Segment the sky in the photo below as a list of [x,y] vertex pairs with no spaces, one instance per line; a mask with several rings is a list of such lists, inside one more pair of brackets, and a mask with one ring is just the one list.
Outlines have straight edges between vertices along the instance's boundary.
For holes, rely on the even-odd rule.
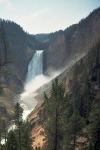
[[0,18],[1,18],[13,21],[17,23],[22,26],[24,30],[32,34],[43,33],[47,33],[62,29],[62,30],[75,23],[77,23],[83,18],[84,18],[91,12],[96,8],[100,7],[100,0],[0,0]]

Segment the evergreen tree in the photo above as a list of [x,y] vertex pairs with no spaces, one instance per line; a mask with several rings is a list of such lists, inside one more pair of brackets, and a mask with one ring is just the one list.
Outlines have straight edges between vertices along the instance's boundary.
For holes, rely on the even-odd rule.
[[81,89],[80,85],[77,81],[76,79],[76,82],[74,81],[77,86],[74,86],[72,90],[72,94],[70,98],[73,112],[71,117],[70,117],[68,122],[67,125],[67,135],[70,140],[69,141],[69,149],[75,150],[76,146],[76,143],[77,137],[83,128],[85,124],[85,120],[84,119],[81,115],[81,108],[80,110],[81,106],[81,101],[82,103],[81,96]]
[[18,128],[21,124],[23,120],[22,119],[23,110],[19,103],[17,102],[15,106],[15,123]]
[[100,104],[99,100],[96,100],[96,98],[92,105],[92,107],[89,118],[89,123],[88,130],[90,142],[89,148],[92,150],[99,150],[100,148]]
[[47,149],[50,150],[48,149],[56,150],[60,149],[61,144],[60,146],[60,144],[62,139],[62,133],[60,132],[61,130],[60,131],[61,125],[61,115],[63,111],[62,104],[65,102],[64,89],[61,84],[59,84],[57,79],[53,82],[52,87],[52,88],[49,94],[49,95],[48,97],[45,93],[45,107],[47,112],[48,118],[47,122],[46,123],[46,133],[48,141],[48,144]]
[[18,150],[18,148],[16,147],[18,147],[16,138],[15,133],[14,131],[10,131],[8,134],[7,138],[6,149],[7,150]]
[[17,136],[18,142],[19,150],[23,150],[21,148],[21,129],[22,121],[22,117],[23,109],[21,108],[19,103],[17,103],[15,107],[15,123],[17,127],[17,131],[18,135]]
[[79,92],[79,88],[78,84],[77,86],[74,90],[73,88],[72,94],[68,95],[65,95],[65,91],[62,85],[58,83],[58,80],[55,80],[52,85],[52,87],[51,91],[48,97],[45,93],[45,106],[47,111],[48,119],[46,123],[46,133],[48,141],[48,144],[47,149],[54,150],[61,150],[59,149],[66,150],[75,150],[76,146],[76,141],[77,137],[82,129],[84,125],[84,120],[82,116],[81,118],[80,111],[80,102],[81,100]]
[[73,115],[69,118],[68,124],[67,122],[66,133],[66,137],[65,135],[66,139],[66,149],[71,150],[75,150],[76,146],[76,142],[77,138],[79,135],[79,134],[84,126],[84,120],[80,115],[78,111],[74,112],[73,111]]
[[30,132],[31,134],[30,124],[28,122],[27,120],[27,122],[23,122],[21,128],[21,144],[22,150],[32,150],[32,144],[31,136]]

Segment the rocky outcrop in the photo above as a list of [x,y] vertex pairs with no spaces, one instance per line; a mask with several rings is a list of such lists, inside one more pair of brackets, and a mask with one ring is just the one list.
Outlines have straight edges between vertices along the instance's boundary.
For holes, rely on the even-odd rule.
[[46,143],[46,139],[44,129],[44,123],[46,119],[46,112],[44,108],[44,104],[42,103],[37,106],[36,107],[29,115],[28,117],[28,121],[30,122],[32,130],[31,129],[32,143],[32,147],[34,148],[38,147],[42,148],[44,147]]
[[[35,50],[40,49],[44,49],[45,46],[42,43],[35,39],[35,37],[25,32],[24,31],[20,26],[13,22],[8,21],[0,20],[0,53],[0,64],[2,65],[5,60],[5,50],[6,52],[7,62],[9,62],[9,65],[13,65],[14,68],[19,77],[24,81],[26,75],[27,69],[28,64],[35,51]],[[6,51],[5,49],[6,47]],[[10,71],[10,68],[9,69]]]
[[46,140],[44,130],[42,126],[40,125],[41,126],[37,126],[32,129],[32,138],[33,144],[32,145],[33,149],[37,147],[42,148],[45,146],[46,142]]
[[98,9],[94,11],[86,18],[80,21],[79,24],[72,25],[72,26],[63,31],[59,31],[50,35],[50,39],[49,46],[47,50],[44,55],[44,69],[45,73],[46,73],[50,72],[54,70],[58,70],[62,68],[66,67],[66,65],[70,63],[70,60],[75,59],[73,58],[77,57],[83,53],[87,52],[90,49],[97,43],[100,38],[100,8],[98,8]]
[[[98,69],[100,70],[100,41],[99,44],[95,45],[97,46],[89,50],[89,52],[85,55],[84,55],[78,59],[72,64],[71,64],[69,68],[67,68],[62,74],[57,77],[59,82],[61,82],[65,88],[66,93],[72,93],[73,95],[73,89],[75,89],[77,84],[78,85],[80,86],[80,94],[83,95],[86,89],[85,88],[87,83],[87,79],[90,83],[91,85],[90,89],[91,87],[90,91],[93,90],[95,94],[95,100],[99,100],[100,98],[100,78],[98,73],[98,79],[95,79],[95,75]],[[42,102],[42,104],[35,108],[35,109],[28,117],[29,120],[32,126],[32,133],[33,135],[34,133],[33,131],[36,130],[36,127],[41,126],[41,130],[43,130],[43,124],[45,123],[47,116],[47,115],[44,108],[44,104]],[[83,134],[79,137],[77,137],[77,149],[82,149],[82,145],[83,146],[87,144],[88,144],[88,140],[84,133],[81,133]],[[49,93],[48,90],[48,86],[50,91],[50,88],[48,84],[52,84],[50,83],[49,83],[41,88],[44,89],[45,92]],[[39,146],[40,143],[40,146],[44,146],[42,144],[46,145],[46,140],[44,137],[44,143],[41,144],[41,142],[38,144],[37,144],[33,142],[33,146]],[[33,138],[38,138],[41,134],[36,135],[35,133],[36,136]],[[42,131],[42,135],[45,135],[44,131],[43,133]],[[42,97],[44,96],[42,95],[41,95]],[[43,115],[40,115],[41,114]],[[38,131],[38,128],[37,129]]]
[[[13,114],[10,112],[13,111],[14,104],[17,99],[18,101],[18,97],[16,100],[16,95],[21,93],[23,89],[23,84],[25,80],[29,62],[32,57],[33,56],[36,49],[44,49],[44,44],[43,44],[37,40],[36,40],[34,36],[30,35],[23,30],[20,26],[15,23],[10,21],[0,20],[0,90],[1,88],[3,92],[2,95],[0,93],[0,106],[2,106],[5,110],[6,108],[6,112],[8,115],[6,118],[12,117],[9,115]],[[6,92],[5,90],[6,88]],[[10,100],[9,98],[10,96]],[[9,108],[10,106],[10,110]]]

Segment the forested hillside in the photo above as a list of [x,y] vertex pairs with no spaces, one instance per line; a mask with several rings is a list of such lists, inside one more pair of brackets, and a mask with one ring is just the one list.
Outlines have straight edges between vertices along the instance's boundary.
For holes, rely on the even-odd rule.
[[[44,93],[44,103],[40,107],[33,111],[33,112],[29,117],[29,119],[33,127],[32,134],[35,141],[33,139],[33,147],[36,146],[36,139],[37,139],[41,138],[42,142],[40,140],[40,147],[43,149],[49,150],[53,149],[60,150],[77,150],[75,149],[82,150],[87,150],[91,149],[95,150],[99,150],[100,146],[100,138],[99,140],[100,132],[100,126],[99,128],[100,120],[100,65],[100,41],[95,47],[89,50],[88,54],[87,54],[59,76],[57,78],[55,81],[53,81],[52,87],[49,93],[49,94]],[[41,132],[36,134],[35,132],[37,131],[40,130]],[[39,143],[37,143],[37,146],[39,146]],[[35,138],[34,136],[35,133]],[[43,147],[48,147],[46,148]]]

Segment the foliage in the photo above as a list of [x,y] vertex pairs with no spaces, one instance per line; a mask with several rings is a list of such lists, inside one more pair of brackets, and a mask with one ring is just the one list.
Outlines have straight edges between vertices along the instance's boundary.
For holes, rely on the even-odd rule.
[[[70,147],[75,144],[76,137],[84,125],[84,120],[80,115],[77,106],[74,104],[76,104],[75,100],[78,102],[78,95],[76,96],[76,100],[75,97],[71,103],[70,98],[72,101],[72,96],[65,95],[65,91],[62,85],[57,82],[59,81],[55,80],[52,85],[52,88],[49,96],[48,97],[45,93],[45,106],[47,111],[48,119],[45,126],[46,130],[46,132],[48,140],[48,150],[50,149],[55,150],[63,149],[67,148],[68,150],[68,145],[70,149]],[[73,144],[71,144],[72,142],[73,140]],[[63,142],[63,146],[62,144]]]
[[2,146],[3,150],[32,150],[31,144],[32,146],[30,132],[31,132],[30,125],[27,121],[23,121],[22,117],[22,113],[23,111],[19,103],[17,103],[15,107],[15,122],[16,128],[11,130],[7,133],[7,139],[5,145]]
[[6,150],[17,150],[17,146],[18,147],[16,138],[15,133],[14,131],[10,131],[8,134],[7,138],[7,142],[5,146],[6,148]]
[[77,66],[74,69],[73,83],[71,87],[70,92],[65,95],[66,91],[61,83],[60,85],[56,79],[52,84],[52,88],[49,94],[44,93],[45,101],[45,106],[47,113],[48,118],[45,123],[45,131],[47,136],[48,142],[48,146],[47,144],[46,150],[74,150],[79,147],[78,140],[79,137],[83,137],[85,140],[85,145],[79,149],[92,150],[99,150],[100,148],[100,95],[100,53],[99,49],[100,49],[100,45],[93,49],[90,56],[88,56],[89,63],[86,72],[81,73],[83,78],[83,81],[80,80],[80,73]]

